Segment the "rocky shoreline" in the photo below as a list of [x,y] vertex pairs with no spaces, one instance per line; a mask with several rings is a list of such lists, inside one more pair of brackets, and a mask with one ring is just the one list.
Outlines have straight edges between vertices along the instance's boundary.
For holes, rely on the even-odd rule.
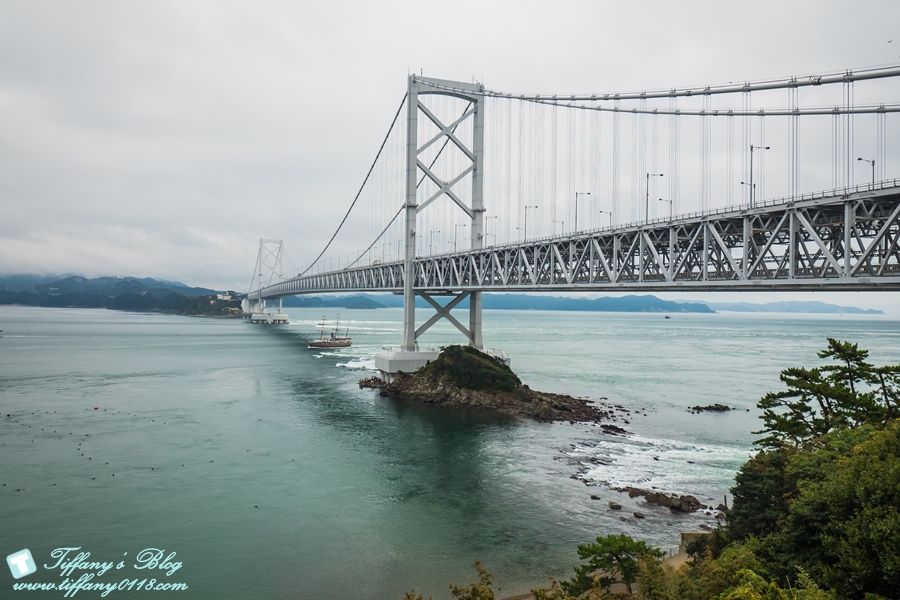
[[715,508],[710,505],[706,505],[701,502],[693,495],[681,495],[667,494],[657,490],[649,490],[628,486],[611,489],[619,492],[628,493],[630,498],[642,497],[649,503],[669,508],[674,511],[689,512],[695,512],[700,510],[707,511],[717,511],[716,518],[724,518],[724,514],[728,509],[724,504],[720,504]]
[[[452,346],[443,349],[438,359],[413,373],[401,373],[390,384],[375,376],[359,380],[360,388],[379,389],[381,396],[437,407],[490,410],[542,422],[589,423],[608,435],[630,435],[628,430],[611,422],[630,423],[629,418],[640,413],[616,404],[605,402],[606,398],[601,398],[596,401],[560,394],[536,391],[523,384],[513,372],[499,361],[474,349],[460,346]],[[628,494],[630,498],[641,498],[649,504],[684,513],[702,512],[722,520],[727,507],[721,504],[715,508],[705,504],[692,495],[679,495],[627,486],[608,488],[614,491]],[[716,412],[731,410],[723,405],[713,405],[709,407],[693,407],[691,410]],[[593,483],[574,473],[571,477],[589,485]],[[621,510],[622,506],[616,502],[609,502],[610,510]],[[635,518],[645,518],[643,513],[635,512]],[[592,494],[591,499],[600,500],[599,496]]]

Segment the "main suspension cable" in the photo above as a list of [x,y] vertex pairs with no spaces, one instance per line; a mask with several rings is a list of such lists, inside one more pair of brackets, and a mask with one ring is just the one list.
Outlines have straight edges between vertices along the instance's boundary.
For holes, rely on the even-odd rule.
[[351,205],[348,209],[337,229],[329,241],[320,253],[315,259],[298,277],[302,276],[312,269],[328,249],[333,242],[343,226],[357,202],[375,167],[402,110],[409,94],[405,94],[391,123],[391,125],[365,178]]

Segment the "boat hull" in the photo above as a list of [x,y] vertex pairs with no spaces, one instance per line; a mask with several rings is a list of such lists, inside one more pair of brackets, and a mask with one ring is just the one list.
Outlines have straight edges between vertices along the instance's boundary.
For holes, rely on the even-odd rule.
[[352,344],[352,340],[348,338],[346,339],[336,339],[314,340],[307,340],[308,347],[313,348],[339,348],[350,347]]

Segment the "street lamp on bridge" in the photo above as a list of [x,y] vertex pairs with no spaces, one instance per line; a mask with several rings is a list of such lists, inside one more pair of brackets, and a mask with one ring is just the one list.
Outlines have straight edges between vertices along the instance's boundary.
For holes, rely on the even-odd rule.
[[429,245],[429,254],[433,254],[433,237],[434,233],[439,233],[442,231],[438,230],[431,230],[430,232]]
[[538,205],[526,205],[524,208],[524,240],[528,241],[527,240],[527,210],[530,209],[534,209],[538,208]]
[[872,169],[872,188],[874,191],[875,181],[875,159],[871,159],[860,158],[856,159],[859,161],[863,161],[870,164]]
[[564,221],[565,220],[555,220],[552,222],[556,223],[560,223],[561,225],[561,234],[565,234]]
[[575,233],[579,232],[578,231],[578,202],[579,196],[591,196],[590,192],[575,192],[575,218],[574,223]]
[[645,207],[645,223],[649,222],[649,183],[650,177],[662,177],[665,175],[661,173],[646,173],[646,184]]
[[742,185],[749,185],[750,191],[750,208],[754,208],[755,204],[754,200],[755,196],[755,190],[756,186],[753,182],[753,152],[757,150],[770,150],[769,146],[764,147],[758,146],[753,146],[751,143],[750,148],[750,172],[749,183],[741,182]]
[[667,199],[659,198],[658,201],[661,201],[669,203],[670,208],[669,221],[673,220],[672,219],[673,205],[673,200],[669,199]]
[[458,224],[454,225],[454,238],[453,242],[454,248],[454,252],[458,251],[457,250],[457,238],[458,228],[461,227],[465,227],[468,225],[465,223],[461,223],[463,224]]
[[496,243],[496,234],[491,234],[487,233],[488,229],[487,225],[489,219],[499,219],[498,215],[491,216],[484,216],[484,232],[483,234],[486,241],[489,235],[493,235]]
[[612,213],[613,212],[609,211],[600,210],[598,214],[607,214],[609,219],[609,224],[608,226],[611,230],[612,226]]

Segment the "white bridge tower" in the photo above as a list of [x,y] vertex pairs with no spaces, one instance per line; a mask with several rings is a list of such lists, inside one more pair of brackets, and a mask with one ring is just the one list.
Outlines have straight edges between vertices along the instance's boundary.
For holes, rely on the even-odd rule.
[[[479,84],[450,81],[410,75],[408,80],[405,203],[404,207],[405,227],[404,231],[405,245],[403,280],[404,310],[403,339],[400,349],[382,350],[376,356],[376,366],[388,382],[398,371],[412,372],[438,356],[438,351],[419,348],[417,339],[440,319],[448,319],[468,340],[469,346],[483,351],[482,324],[482,291],[431,292],[414,288],[417,275],[415,266],[416,252],[417,215],[436,200],[450,201],[470,219],[471,250],[480,250],[484,244],[484,124],[485,114],[483,86]],[[468,159],[461,170],[445,180],[436,175],[420,157],[421,153],[438,142],[451,143]],[[470,103],[468,109],[452,123],[443,123],[419,98],[425,95],[441,95],[461,99]],[[426,300],[437,312],[417,329],[415,317],[415,300],[417,295]],[[438,133],[420,145],[418,120],[423,116],[437,127]],[[439,189],[420,203],[417,192],[419,177],[426,177]],[[451,310],[467,298],[469,302],[469,321],[468,327],[451,315]],[[471,198],[468,206],[453,189],[471,173]],[[472,126],[471,146],[467,146],[456,133],[460,126]],[[443,306],[434,299],[437,294],[453,298]],[[505,354],[493,352],[507,363]]]

